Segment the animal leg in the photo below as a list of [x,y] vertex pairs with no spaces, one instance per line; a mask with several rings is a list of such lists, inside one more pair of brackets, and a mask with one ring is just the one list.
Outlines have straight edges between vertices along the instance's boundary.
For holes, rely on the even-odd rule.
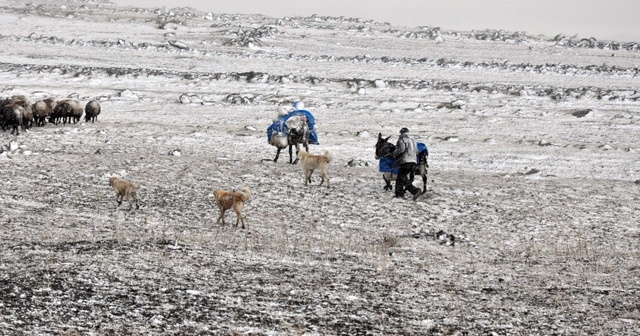
[[297,142],[295,146],[296,148],[296,159],[291,162],[292,158],[292,147],[294,147],[290,145],[289,149],[290,159],[290,163],[295,164],[297,164],[299,161],[298,155],[299,149],[299,145]]
[[313,169],[305,169],[305,185],[308,185],[308,183],[311,183],[311,177],[314,171]]
[[224,218],[225,212],[226,210],[222,208],[220,209],[220,213],[218,218],[216,222],[217,223],[219,223],[222,219],[222,224],[224,227],[225,223]]
[[241,213],[242,208],[239,204],[234,206],[234,210],[237,216],[236,227],[238,226],[239,222],[242,222],[242,229],[246,228],[245,227],[244,223],[244,219]]
[[125,192],[124,197],[126,201],[130,204],[129,210],[132,210],[133,206],[133,202],[131,196],[131,192],[128,188]]
[[322,168],[324,168],[322,171],[322,180],[321,184],[320,184],[321,186],[325,179],[326,179],[327,183],[327,188],[331,187],[330,186],[329,176],[327,170],[328,169],[326,165]]
[[139,209],[139,205],[137,196],[137,192],[134,191],[131,193],[132,199],[135,203],[136,207],[136,209]]
[[391,180],[387,178],[385,174],[383,174],[383,178],[386,184],[384,187],[384,190],[392,190],[393,188],[391,184]]
[[278,159],[280,154],[281,149],[279,148],[277,148],[277,151],[276,156],[273,161],[276,162],[277,162]]

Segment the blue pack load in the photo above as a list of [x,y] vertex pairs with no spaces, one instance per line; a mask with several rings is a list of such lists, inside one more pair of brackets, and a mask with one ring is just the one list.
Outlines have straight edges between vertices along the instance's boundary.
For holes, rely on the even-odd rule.
[[[395,159],[388,157],[384,157],[379,159],[379,172],[383,172],[386,173],[390,172],[393,174],[399,174],[399,168],[395,164]],[[417,141],[418,156],[416,157],[416,161],[420,160],[418,157],[421,152],[425,151],[427,156],[429,155],[427,146],[423,143]]]
[[309,111],[305,110],[295,110],[281,117],[270,125],[267,129],[267,140],[270,144],[273,133],[274,134],[281,133],[287,135],[289,134],[289,130],[286,124],[286,122],[290,117],[299,115],[306,116],[307,121],[309,125],[310,133],[309,139],[309,143],[317,145],[319,144],[317,134],[315,130],[315,120],[313,116]]

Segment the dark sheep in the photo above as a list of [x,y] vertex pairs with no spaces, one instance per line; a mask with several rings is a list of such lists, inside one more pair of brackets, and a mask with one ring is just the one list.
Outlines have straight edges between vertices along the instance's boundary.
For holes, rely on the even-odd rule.
[[77,123],[80,119],[83,113],[83,108],[81,104],[77,100],[73,99],[63,99],[57,103],[55,107],[52,115],[53,121],[56,125],[61,118],[64,124],[74,122],[72,123]]
[[91,121],[92,123],[96,121],[97,120],[97,116],[99,115],[101,111],[101,107],[99,103],[95,100],[92,100],[86,104],[85,109],[85,121],[87,122]]
[[52,98],[48,98],[43,100],[40,100],[33,104],[32,111],[33,109],[33,115],[36,126],[44,126],[46,118],[48,117],[50,118],[56,105],[56,101]]
[[8,104],[3,107],[4,117],[4,122],[2,126],[3,131],[6,130],[6,126],[12,126],[13,128],[11,134],[19,135],[21,125],[24,131],[26,129],[24,121],[24,117],[26,110],[25,108],[17,104]]
[[31,127],[33,123],[33,118],[32,105],[30,101],[26,96],[22,95],[15,95],[5,100],[5,106],[16,105],[23,107],[22,124],[24,129]]

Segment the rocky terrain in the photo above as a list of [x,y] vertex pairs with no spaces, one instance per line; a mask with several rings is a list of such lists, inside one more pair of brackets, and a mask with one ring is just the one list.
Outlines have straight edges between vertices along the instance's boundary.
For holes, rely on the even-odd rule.
[[[458,32],[436,27],[402,27],[353,17],[272,17],[199,12],[189,8],[122,8],[106,1],[0,1],[0,98],[24,94],[33,101],[46,97],[100,100],[103,109],[96,122],[34,127],[16,137],[0,131],[0,335],[634,335],[640,334],[640,51],[636,42],[600,41],[592,37],[536,36],[521,32],[489,31]],[[315,116],[320,145],[310,147],[315,154],[330,149],[336,157],[330,168],[331,188],[304,185],[300,166],[287,164],[288,154],[274,164],[275,149],[266,142],[266,130],[281,108],[287,108],[300,99]],[[430,147],[428,193],[417,201],[392,199],[377,169],[374,147],[378,133],[395,137],[402,126]],[[245,185],[254,192],[245,209],[247,229],[214,223],[218,211],[210,205],[214,188],[239,189]],[[140,210],[118,207],[107,179],[113,175],[142,182]],[[235,224],[233,212],[226,219]]]

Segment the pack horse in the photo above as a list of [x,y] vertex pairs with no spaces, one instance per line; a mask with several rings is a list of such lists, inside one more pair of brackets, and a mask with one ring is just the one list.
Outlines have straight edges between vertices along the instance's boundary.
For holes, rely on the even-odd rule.
[[[292,112],[282,115],[271,124],[267,130],[268,143],[277,148],[277,152],[273,161],[277,163],[281,150],[288,147],[289,151],[289,163],[299,163],[298,153],[301,145],[304,147],[305,151],[309,152],[309,143],[318,144],[316,135],[313,129],[314,125],[314,117],[308,110],[294,110]],[[294,145],[296,149],[296,159],[293,161],[293,149]]]

